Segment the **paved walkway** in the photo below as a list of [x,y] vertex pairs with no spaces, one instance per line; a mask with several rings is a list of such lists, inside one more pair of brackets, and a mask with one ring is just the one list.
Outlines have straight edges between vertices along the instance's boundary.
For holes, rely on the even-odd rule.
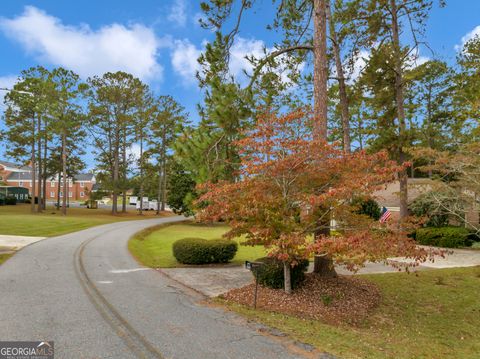
[[238,316],[213,307],[199,304],[203,297],[154,270],[139,266],[128,252],[127,241],[135,233],[147,227],[163,223],[184,220],[183,216],[159,219],[123,222],[94,227],[83,231],[44,240],[24,248],[0,267],[0,338],[12,340],[54,340],[56,358],[160,358],[189,359],[194,358],[243,359],[284,359],[301,358],[305,353],[310,357],[322,357],[322,353],[306,352],[305,348],[286,341],[289,339],[263,334],[266,328],[251,324]]
[[0,251],[13,251],[18,250],[30,244],[37,242],[46,238],[47,237],[40,237],[20,236],[4,235],[0,235]]
[[[252,282],[253,278],[252,274],[243,267],[234,267],[227,266],[223,267],[205,267],[203,268],[197,267],[158,269],[173,279],[209,297],[214,297],[224,293],[232,289],[244,286]],[[480,266],[480,250],[470,250],[454,249],[452,254],[446,256],[446,258],[436,257],[434,262],[427,262],[414,269],[416,270],[436,269],[460,267]],[[382,263],[367,263],[364,268],[360,269],[356,274],[374,274],[398,272],[398,270]],[[352,275],[351,272],[342,267],[336,267],[337,273],[345,275]],[[392,260],[399,262],[409,262],[404,258],[392,258]],[[309,272],[313,270],[313,264],[310,264]]]

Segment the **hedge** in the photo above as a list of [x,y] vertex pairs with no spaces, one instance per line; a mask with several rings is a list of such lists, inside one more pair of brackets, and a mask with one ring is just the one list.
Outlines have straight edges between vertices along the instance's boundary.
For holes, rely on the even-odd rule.
[[425,227],[417,230],[415,236],[416,240],[419,244],[449,248],[466,247],[472,245],[472,233],[468,229],[461,227]]
[[[265,257],[256,260],[261,263],[262,261],[263,265],[259,266],[258,269],[252,271],[253,275],[257,278],[259,284],[272,288],[284,288],[284,273],[283,262],[277,259],[270,257]],[[305,273],[308,268],[310,262],[306,259],[299,260],[297,265],[291,268],[291,281],[293,289],[298,288],[305,278]]]
[[208,240],[200,238],[185,238],[175,241],[172,247],[174,256],[177,260],[179,262],[183,264],[198,264],[221,263],[226,263],[233,259],[238,249],[238,246],[236,242],[226,239]]
[[16,198],[12,196],[9,196],[5,198],[5,204],[8,205],[15,205],[17,204],[17,200]]

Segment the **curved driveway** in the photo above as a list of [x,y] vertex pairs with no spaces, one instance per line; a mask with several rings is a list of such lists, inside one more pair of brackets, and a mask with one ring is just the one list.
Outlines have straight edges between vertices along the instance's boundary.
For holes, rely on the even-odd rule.
[[70,234],[52,238],[36,243],[23,249],[0,267],[0,340],[53,340],[55,344],[55,358],[183,358],[187,359],[230,358],[297,358],[278,341],[262,335],[235,315],[197,303],[201,298],[192,293],[187,293],[173,282],[156,271],[140,267],[127,251],[127,240],[137,231],[156,224],[184,220],[183,216],[159,219],[123,222],[105,225]]

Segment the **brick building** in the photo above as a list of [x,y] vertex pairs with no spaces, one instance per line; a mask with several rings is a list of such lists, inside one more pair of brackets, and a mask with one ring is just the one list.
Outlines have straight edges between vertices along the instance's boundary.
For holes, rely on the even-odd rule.
[[[19,165],[11,162],[0,160],[0,183],[10,186],[16,186],[26,188],[29,190],[29,194],[32,195],[32,167]],[[88,199],[93,186],[96,182],[94,174],[89,173],[82,173],[74,176],[68,180],[68,199],[72,201],[83,201]],[[46,183],[46,201],[55,201],[57,198],[59,188],[58,175],[48,179]],[[38,178],[36,178],[35,185],[38,189]],[[63,198],[63,191],[60,189],[60,197]],[[62,182],[60,186],[64,186]]]

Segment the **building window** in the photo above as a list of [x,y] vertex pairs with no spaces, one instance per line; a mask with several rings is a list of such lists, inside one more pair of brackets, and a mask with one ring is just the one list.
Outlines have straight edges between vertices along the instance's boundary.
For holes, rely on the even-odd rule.
[[53,198],[55,197],[55,192],[50,192],[50,197]]
[[23,187],[24,184],[23,181],[20,181],[19,184],[20,187]]
[[72,192],[69,192],[69,196],[71,199],[72,195]]
[[53,188],[55,187],[55,182],[53,181],[50,182],[50,187]]
[[84,182],[80,182],[80,187],[82,188],[86,187],[85,186]]
[[82,197],[84,197],[84,192],[80,192],[80,197],[84,198]]
[[60,192],[60,197],[63,198],[63,191]]

